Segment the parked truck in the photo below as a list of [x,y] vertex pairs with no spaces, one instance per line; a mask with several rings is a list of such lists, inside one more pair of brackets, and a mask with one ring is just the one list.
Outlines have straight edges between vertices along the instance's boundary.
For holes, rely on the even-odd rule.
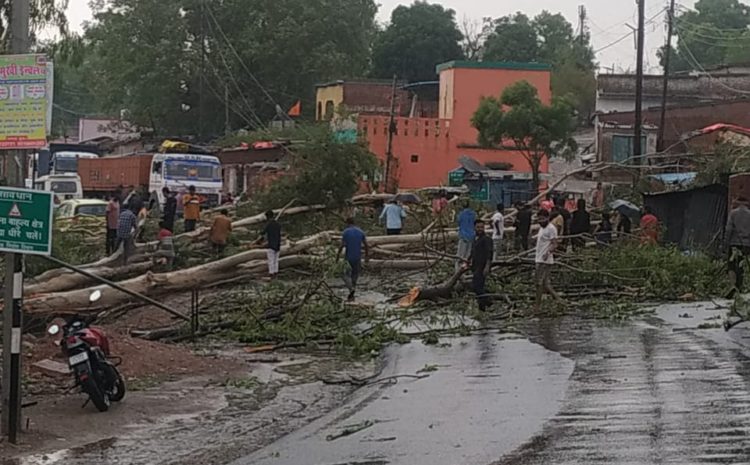
[[212,155],[177,153],[159,153],[155,154],[141,154],[113,157],[104,157],[92,159],[78,158],[78,172],[85,197],[103,197],[124,190],[137,189],[146,190],[150,193],[156,193],[161,204],[165,201],[162,191],[164,187],[176,192],[186,192],[190,186],[195,186],[197,193],[205,198],[207,206],[215,206],[220,204],[223,184],[219,159]]

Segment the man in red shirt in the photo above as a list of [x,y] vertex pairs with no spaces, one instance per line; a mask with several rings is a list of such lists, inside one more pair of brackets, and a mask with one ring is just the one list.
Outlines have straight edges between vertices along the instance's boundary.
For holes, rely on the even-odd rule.
[[644,214],[641,219],[640,225],[641,233],[641,243],[644,244],[656,245],[658,243],[659,227],[659,223],[658,218],[654,215],[652,209],[647,206],[644,209]]
[[117,232],[120,213],[120,199],[116,196],[112,196],[109,200],[106,210],[107,233],[106,236],[106,253],[108,257],[115,252],[117,243]]

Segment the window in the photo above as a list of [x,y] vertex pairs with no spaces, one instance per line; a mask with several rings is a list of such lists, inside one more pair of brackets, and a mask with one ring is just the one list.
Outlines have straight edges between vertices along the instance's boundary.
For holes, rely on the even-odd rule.
[[322,121],[323,117],[322,103],[318,102],[317,105],[317,119]]
[[182,160],[166,160],[165,178],[172,179],[179,179],[201,181],[217,181],[221,180],[221,170],[220,165],[212,163],[201,162]]
[[412,155],[411,156],[411,163],[418,163],[419,161],[419,155],[415,154],[414,154]]
[[98,205],[81,205],[76,208],[76,215],[89,216],[94,216],[101,217],[106,216],[106,211],[107,205],[96,204]]
[[73,194],[77,192],[77,185],[75,182],[59,181],[51,181],[51,191],[55,193],[62,194],[66,194],[71,193]]
[[[634,149],[633,144],[634,136],[628,135],[613,135],[612,140],[612,161],[616,163],[629,163],[634,160],[629,160],[634,156]],[[645,151],[647,140],[646,136],[641,136],[641,145],[642,153],[645,153]]]
[[156,161],[153,163],[152,172],[156,173],[161,174],[163,163],[164,162]]

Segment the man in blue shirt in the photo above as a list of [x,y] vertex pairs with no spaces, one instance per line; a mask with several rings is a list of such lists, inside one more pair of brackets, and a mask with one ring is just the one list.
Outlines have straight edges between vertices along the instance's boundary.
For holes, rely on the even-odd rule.
[[464,208],[459,214],[457,219],[459,230],[459,237],[457,255],[460,259],[456,261],[456,271],[460,270],[464,263],[468,260],[471,255],[473,243],[475,238],[475,224],[477,217],[476,213],[470,206],[470,202],[466,201],[464,204]]
[[403,221],[406,217],[406,214],[403,208],[397,202],[395,198],[392,198],[385,206],[380,216],[380,221],[385,220],[387,235],[400,235],[403,227]]
[[344,280],[350,292],[348,298],[349,302],[355,300],[355,291],[359,275],[361,270],[362,250],[363,246],[365,251],[365,260],[368,260],[369,254],[369,248],[366,239],[366,235],[360,228],[356,227],[353,218],[346,219],[347,226],[342,235],[342,241],[337,254],[337,262],[340,258],[342,250],[346,249],[345,257],[349,265],[349,270],[345,273]]
[[123,247],[123,265],[127,265],[128,258],[132,253],[135,247],[134,238],[134,234],[137,224],[137,218],[134,212],[129,208],[123,208],[119,217],[117,235],[118,249],[121,243]]

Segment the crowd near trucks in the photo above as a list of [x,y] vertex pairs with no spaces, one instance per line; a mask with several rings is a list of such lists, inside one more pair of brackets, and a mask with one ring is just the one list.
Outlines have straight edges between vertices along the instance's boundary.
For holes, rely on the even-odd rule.
[[162,204],[165,200],[162,192],[165,187],[174,192],[186,192],[190,186],[195,186],[196,192],[204,198],[206,206],[220,205],[223,186],[221,164],[217,157],[204,153],[184,153],[179,150],[187,148],[185,144],[165,143],[163,153],[142,153],[120,156],[103,156],[94,148],[81,145],[53,144],[29,158],[29,172],[32,177],[27,180],[27,186],[55,193],[55,201],[58,205],[63,200],[86,198],[102,198],[125,191],[155,192]]

